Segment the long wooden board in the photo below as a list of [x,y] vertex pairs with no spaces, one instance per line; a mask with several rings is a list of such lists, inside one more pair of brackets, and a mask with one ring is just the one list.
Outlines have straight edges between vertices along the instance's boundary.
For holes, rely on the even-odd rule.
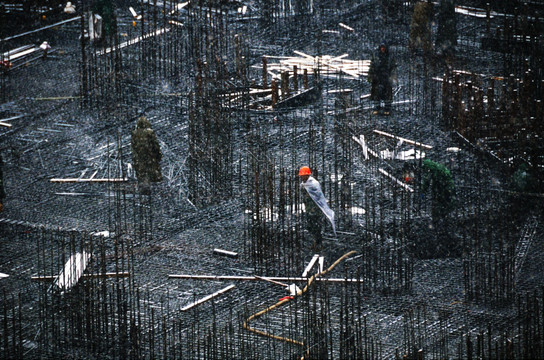
[[181,307],[181,311],[186,311],[196,306],[212,299],[228,291],[229,291],[235,287],[235,285],[230,285],[225,288],[207,296],[182,308]]
[[89,260],[91,256],[89,253],[83,252],[81,253],[77,253],[71,256],[65,265],[64,269],[62,270],[54,281],[54,283],[59,289],[67,290],[74,286],[79,280],[82,276],[87,266]]

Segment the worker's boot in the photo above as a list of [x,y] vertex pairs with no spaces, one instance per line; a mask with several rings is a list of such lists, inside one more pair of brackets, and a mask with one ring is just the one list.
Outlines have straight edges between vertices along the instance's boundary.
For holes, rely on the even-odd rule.
[[386,100],[385,103],[383,114],[386,115],[390,115],[391,111],[391,102],[390,100]]

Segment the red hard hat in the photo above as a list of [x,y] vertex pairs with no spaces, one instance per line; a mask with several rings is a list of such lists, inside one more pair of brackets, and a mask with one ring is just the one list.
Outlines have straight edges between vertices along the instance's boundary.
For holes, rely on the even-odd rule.
[[299,176],[307,175],[311,175],[311,171],[309,167],[308,166],[304,166],[300,168],[299,172]]

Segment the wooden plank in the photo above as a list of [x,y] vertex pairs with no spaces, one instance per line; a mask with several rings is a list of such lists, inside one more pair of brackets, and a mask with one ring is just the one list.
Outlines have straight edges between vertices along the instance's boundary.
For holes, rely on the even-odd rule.
[[347,25],[340,22],[338,25],[343,28],[349,31],[354,32],[354,29],[351,27]]
[[308,273],[314,265],[315,263],[318,259],[319,258],[319,254],[314,254],[314,255],[305,269],[302,275],[302,277],[306,277]]
[[3,278],[9,277],[9,275],[4,273],[0,273],[0,279]]
[[412,188],[391,175],[383,169],[381,168],[378,169],[379,172],[392,180],[400,186],[406,190],[410,192],[414,192],[413,188]]
[[314,57],[304,53],[300,51],[298,51],[294,50],[296,51],[292,51],[296,54],[308,59],[310,59],[314,61],[315,61],[315,58]]
[[380,158],[380,156],[374,151],[367,146],[364,137],[364,135],[360,135],[360,138],[355,137],[357,136],[352,136],[352,139],[358,143],[363,149],[363,156],[364,154],[366,160],[370,159],[369,158],[368,154],[369,154],[377,158]]
[[[83,279],[98,278],[125,278],[130,277],[130,273],[128,272],[108,272],[106,273],[88,274],[84,274],[80,277]],[[31,280],[38,281],[51,281],[55,280],[58,276],[33,276],[32,275]]]
[[84,252],[80,253],[77,253],[71,256],[65,265],[64,269],[59,274],[55,279],[54,284],[61,289],[67,290],[74,286],[78,282],[86,268],[91,254]]
[[398,140],[400,140],[406,143],[424,148],[428,149],[432,149],[433,147],[429,145],[424,144],[420,142],[417,142],[401,137],[382,131],[376,129],[375,128],[374,133],[384,136],[392,138]]
[[255,276],[256,278],[269,282],[274,283],[274,284],[282,286],[287,288],[289,285],[284,283],[267,278],[268,277]]
[[107,48],[103,50],[95,52],[97,53],[95,54],[99,56],[102,55],[107,54],[113,51],[119,50],[126,47],[140,42],[141,41],[151,37],[157,36],[167,32],[171,30],[168,28],[163,28],[157,30],[153,32],[148,33],[142,36],[138,36],[137,38],[131,39],[120,44],[116,46]]
[[82,97],[80,96],[64,96],[62,97],[48,97],[34,98],[35,101],[42,101],[59,100],[78,99]]
[[181,311],[186,311],[198,305],[208,301],[218,296],[231,290],[236,286],[234,285],[230,285],[220,290],[201,299],[182,308],[181,307]]
[[12,126],[11,124],[0,121],[0,126],[8,127],[11,128]]
[[2,57],[6,59],[10,57],[12,55],[16,54],[16,53],[24,51],[34,47],[33,43],[29,45],[24,45],[20,47],[8,51],[2,54]]
[[78,16],[73,18],[65,20],[37,29],[33,30],[23,33],[5,38],[1,40],[0,41],[1,42],[13,39],[24,36],[51,28],[68,23],[74,21],[79,20],[81,16]]
[[110,182],[126,182],[129,180],[126,178],[113,178],[95,179],[93,178],[89,179],[67,178],[54,178],[49,180],[51,181],[49,182],[58,183],[64,183],[85,182],[95,182],[99,183]]
[[31,48],[24,51],[19,52],[12,55],[8,55],[10,56],[6,58],[6,60],[11,61],[32,53],[41,49],[37,48],[36,46],[35,48]]
[[220,249],[216,248],[213,251],[214,253],[219,255],[223,255],[235,258],[238,257],[238,253],[230,251]]
[[191,1],[187,1],[176,5],[173,10],[170,11],[169,15],[171,15],[187,6],[190,2]]
[[4,122],[13,120],[17,119],[28,116],[26,114],[22,114],[22,115],[15,116],[7,118],[1,119],[0,118],[0,122]]
[[[261,281],[260,277],[254,276],[231,276],[209,275],[197,275],[175,274],[171,274],[167,277],[174,279],[181,279],[204,280],[212,280],[219,281],[223,280],[234,281]],[[335,283],[342,283],[346,282],[351,283],[363,282],[363,279],[348,278],[350,279],[336,278],[323,278],[317,277],[314,281],[321,281]],[[266,277],[270,280],[291,282],[296,281],[307,281],[311,278],[307,277]]]

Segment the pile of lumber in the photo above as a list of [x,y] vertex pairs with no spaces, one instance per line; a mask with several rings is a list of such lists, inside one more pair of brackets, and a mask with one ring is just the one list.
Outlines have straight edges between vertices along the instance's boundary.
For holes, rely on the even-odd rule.
[[359,80],[362,76],[367,76],[370,64],[370,60],[351,60],[347,58],[350,54],[344,54],[339,56],[333,57],[329,55],[317,56],[311,56],[299,51],[294,51],[298,56],[292,57],[278,56],[265,56],[271,59],[278,59],[279,63],[269,63],[267,67],[268,73],[274,78],[281,78],[281,72],[292,72],[295,65],[298,71],[302,72],[306,70],[308,74],[313,74],[315,69],[319,69],[320,76],[337,76],[340,74]]

